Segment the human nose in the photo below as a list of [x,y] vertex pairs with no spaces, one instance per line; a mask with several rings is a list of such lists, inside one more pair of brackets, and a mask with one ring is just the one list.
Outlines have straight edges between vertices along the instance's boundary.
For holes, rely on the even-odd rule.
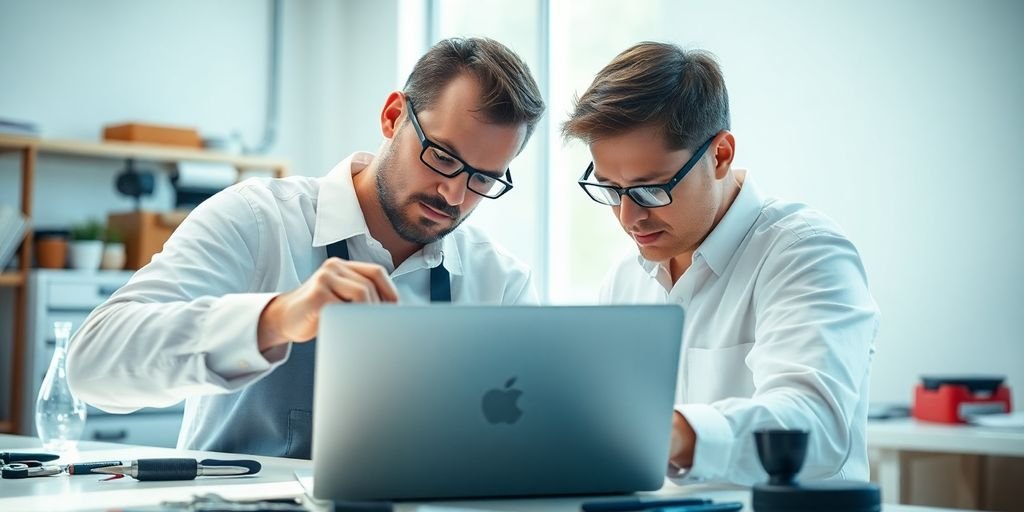
[[467,189],[467,185],[468,173],[463,173],[451,178],[443,178],[438,186],[438,192],[446,201],[449,205],[458,206],[464,202]]
[[638,221],[646,219],[649,213],[648,209],[640,206],[627,194],[622,194],[617,212],[622,226],[627,227],[635,225]]

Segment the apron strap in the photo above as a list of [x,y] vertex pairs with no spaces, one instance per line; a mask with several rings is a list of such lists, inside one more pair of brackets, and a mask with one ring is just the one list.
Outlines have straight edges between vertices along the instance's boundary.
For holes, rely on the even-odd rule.
[[[430,302],[451,302],[451,291],[450,274],[443,265],[443,257],[442,262],[430,270]],[[346,260],[350,260],[349,251],[346,240],[341,240],[327,246],[327,253],[329,257],[336,257]]]

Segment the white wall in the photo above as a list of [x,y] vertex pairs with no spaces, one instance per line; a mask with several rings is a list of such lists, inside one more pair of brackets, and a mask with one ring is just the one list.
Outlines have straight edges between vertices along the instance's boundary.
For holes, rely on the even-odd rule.
[[[270,33],[270,1],[243,0],[206,1],[188,0],[137,2],[129,0],[48,0],[44,2],[3,0],[0,4],[0,48],[5,49],[0,65],[0,116],[36,121],[46,137],[98,140],[104,124],[133,120],[197,127],[204,136],[241,132],[248,146],[259,143],[264,125]],[[322,175],[352,150],[376,150],[382,137],[373,122],[388,92],[397,86],[398,38],[394,30],[398,0],[363,2],[309,1],[284,3],[280,122],[277,142],[270,153],[290,160],[293,174]],[[91,217],[104,218],[108,211],[129,210],[133,203],[114,192],[113,180],[121,161],[42,157],[37,174],[35,220],[39,227],[64,225]],[[0,204],[16,203],[16,161],[11,155],[0,158]],[[156,195],[143,206],[160,209],[170,206],[171,198],[163,172]]]
[[1024,337],[1020,314],[1024,307],[1024,210],[1020,196],[1024,183],[1024,65],[1019,51],[1024,47],[1024,3],[1011,0],[978,2],[953,0],[826,2],[796,0],[765,2],[663,2],[668,15],[650,37],[713,50],[722,63],[730,91],[739,165],[748,167],[764,190],[774,195],[811,204],[836,219],[860,248],[883,316],[874,368],[872,400],[908,400],[917,375],[927,373],[992,373],[1009,375],[1017,409],[1024,407]]
[[[918,373],[1001,373],[1010,375],[1018,409],[1024,406],[1024,345],[1018,319],[1024,304],[1024,248],[1020,190],[1024,190],[1024,102],[1023,31],[1024,3],[1012,1],[929,0],[828,2],[806,0],[729,2],[705,1],[659,2],[667,14],[651,20],[649,38],[712,49],[721,59],[730,89],[739,164],[749,168],[766,192],[809,203],[837,219],[862,250],[874,293],[883,311],[872,393],[875,400],[906,400]],[[269,7],[267,1],[204,1],[52,0],[41,2],[0,0],[0,115],[36,120],[50,137],[97,138],[102,124],[130,119],[195,125],[208,134],[241,130],[251,145],[262,131]],[[376,149],[381,137],[373,121],[387,92],[401,83],[397,23],[403,12],[398,1],[348,2],[318,1],[286,2],[281,138],[273,152],[292,160],[295,173],[319,175],[353,149]],[[112,191],[115,162],[43,159],[37,185],[37,223],[63,223],[131,206]],[[14,202],[14,162],[0,157],[0,203]],[[565,113],[551,112],[555,123]],[[169,202],[166,193],[153,203]]]

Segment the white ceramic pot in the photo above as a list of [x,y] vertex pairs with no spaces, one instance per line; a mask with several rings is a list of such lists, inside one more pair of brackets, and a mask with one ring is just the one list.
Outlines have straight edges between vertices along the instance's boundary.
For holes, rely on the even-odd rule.
[[100,268],[104,270],[121,270],[125,267],[126,260],[125,245],[122,243],[106,243],[104,246]]
[[98,240],[79,240],[70,242],[70,261],[72,269],[88,271],[96,271],[100,266],[103,254],[103,242]]

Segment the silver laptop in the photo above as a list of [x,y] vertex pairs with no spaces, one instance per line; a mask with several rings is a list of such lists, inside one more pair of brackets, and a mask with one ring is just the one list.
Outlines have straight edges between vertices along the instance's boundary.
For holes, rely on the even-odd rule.
[[313,440],[314,498],[338,500],[384,500],[568,494],[620,493],[660,489],[665,479],[684,312],[675,305],[639,306],[392,306],[334,305],[323,309],[316,349]]

